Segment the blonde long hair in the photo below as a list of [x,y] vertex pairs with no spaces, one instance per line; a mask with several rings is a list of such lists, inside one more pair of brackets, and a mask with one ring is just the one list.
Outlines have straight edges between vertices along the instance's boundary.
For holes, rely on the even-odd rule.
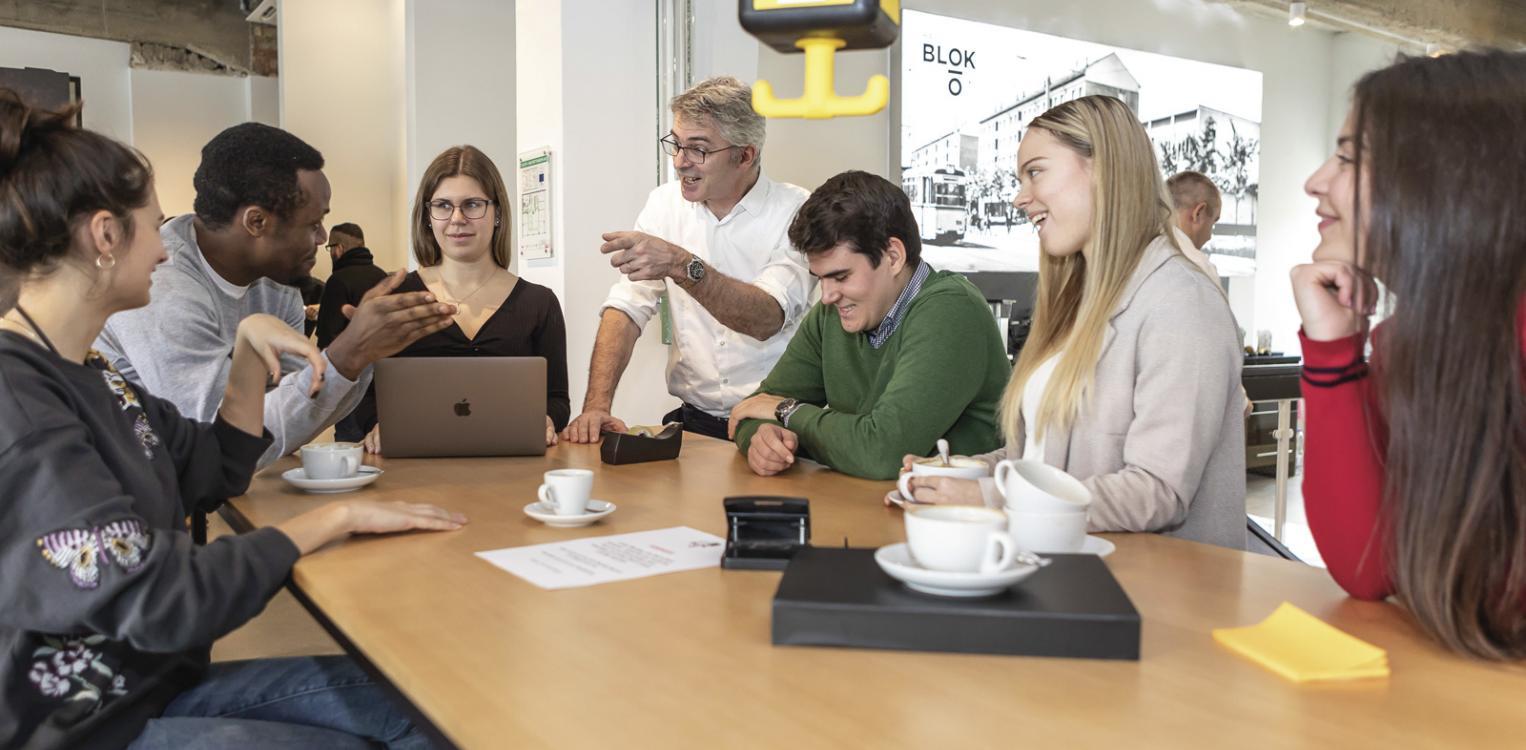
[[1016,363],[1002,400],[1001,423],[1009,438],[1018,433],[1024,387],[1039,365],[1060,351],[1059,357],[1032,425],[1026,427],[1040,438],[1048,427],[1069,427],[1088,400],[1109,320],[1149,243],[1165,235],[1179,254],[1181,249],[1172,227],[1171,209],[1151,142],[1133,112],[1118,98],[1092,95],[1058,105],[1033,120],[1028,127],[1044,129],[1091,162],[1092,224],[1086,252],[1059,258],[1041,254],[1036,309],[1030,335]]

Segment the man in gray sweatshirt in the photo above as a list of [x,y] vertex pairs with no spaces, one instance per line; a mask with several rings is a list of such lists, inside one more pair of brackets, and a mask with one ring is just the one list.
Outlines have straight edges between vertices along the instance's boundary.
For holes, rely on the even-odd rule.
[[[308,273],[314,265],[317,247],[327,239],[322,220],[329,209],[330,188],[319,152],[287,131],[249,122],[223,131],[205,146],[195,177],[195,213],[174,218],[160,227],[168,260],[154,271],[150,305],[111,317],[95,346],[125,376],[172,403],[187,417],[209,423],[216,415],[229,372],[231,351],[239,321],[254,313],[276,314],[300,332],[306,320],[299,292],[285,284]],[[317,397],[307,396],[315,372],[301,360],[282,361],[283,378],[266,397],[264,423],[275,439],[258,462],[261,467],[293,451],[353,409],[371,383],[371,364],[452,323],[453,307],[436,301],[429,293],[391,294],[403,277],[398,273],[378,284],[351,312],[351,322],[323,353],[328,365]]]

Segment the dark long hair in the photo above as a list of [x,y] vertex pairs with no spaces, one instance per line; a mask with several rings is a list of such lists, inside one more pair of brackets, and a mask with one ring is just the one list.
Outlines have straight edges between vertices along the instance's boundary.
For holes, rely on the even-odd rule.
[[1371,196],[1363,263],[1396,297],[1396,312],[1375,341],[1376,381],[1388,428],[1383,498],[1394,586],[1420,627],[1450,649],[1494,659],[1526,657],[1526,392],[1518,322],[1526,284],[1526,54],[1486,51],[1427,58],[1405,58],[1358,81],[1354,95],[1358,196],[1365,178]]
[[14,306],[21,282],[27,275],[52,272],[70,252],[74,222],[99,210],[110,211],[123,225],[129,240],[134,230],[131,211],[148,203],[152,186],[152,170],[141,154],[109,137],[73,126],[77,105],[56,113],[30,108],[15,92],[0,87],[0,314]]

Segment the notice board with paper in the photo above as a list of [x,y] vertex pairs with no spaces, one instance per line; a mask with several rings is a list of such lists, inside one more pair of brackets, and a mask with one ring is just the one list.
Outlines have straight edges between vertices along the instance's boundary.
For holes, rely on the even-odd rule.
[[550,258],[553,254],[551,210],[551,154],[549,148],[544,147],[520,153],[518,157],[519,173],[519,236],[518,245],[520,257],[524,259]]

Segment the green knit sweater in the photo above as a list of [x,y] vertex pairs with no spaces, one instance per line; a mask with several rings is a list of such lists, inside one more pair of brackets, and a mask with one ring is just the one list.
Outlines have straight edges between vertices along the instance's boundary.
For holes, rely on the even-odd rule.
[[[952,452],[969,455],[992,451],[1001,445],[995,416],[1011,369],[990,309],[973,285],[960,274],[940,271],[931,273],[908,306],[896,330],[878,350],[871,347],[868,334],[844,332],[834,306],[818,304],[805,317],[778,363],[760,385],[759,392],[798,399],[803,404],[791,415],[789,429],[799,435],[801,453],[844,473],[872,479],[895,479],[905,454],[930,455],[939,437],[947,438]],[[747,419],[738,427],[735,440],[744,455],[762,420]]]

